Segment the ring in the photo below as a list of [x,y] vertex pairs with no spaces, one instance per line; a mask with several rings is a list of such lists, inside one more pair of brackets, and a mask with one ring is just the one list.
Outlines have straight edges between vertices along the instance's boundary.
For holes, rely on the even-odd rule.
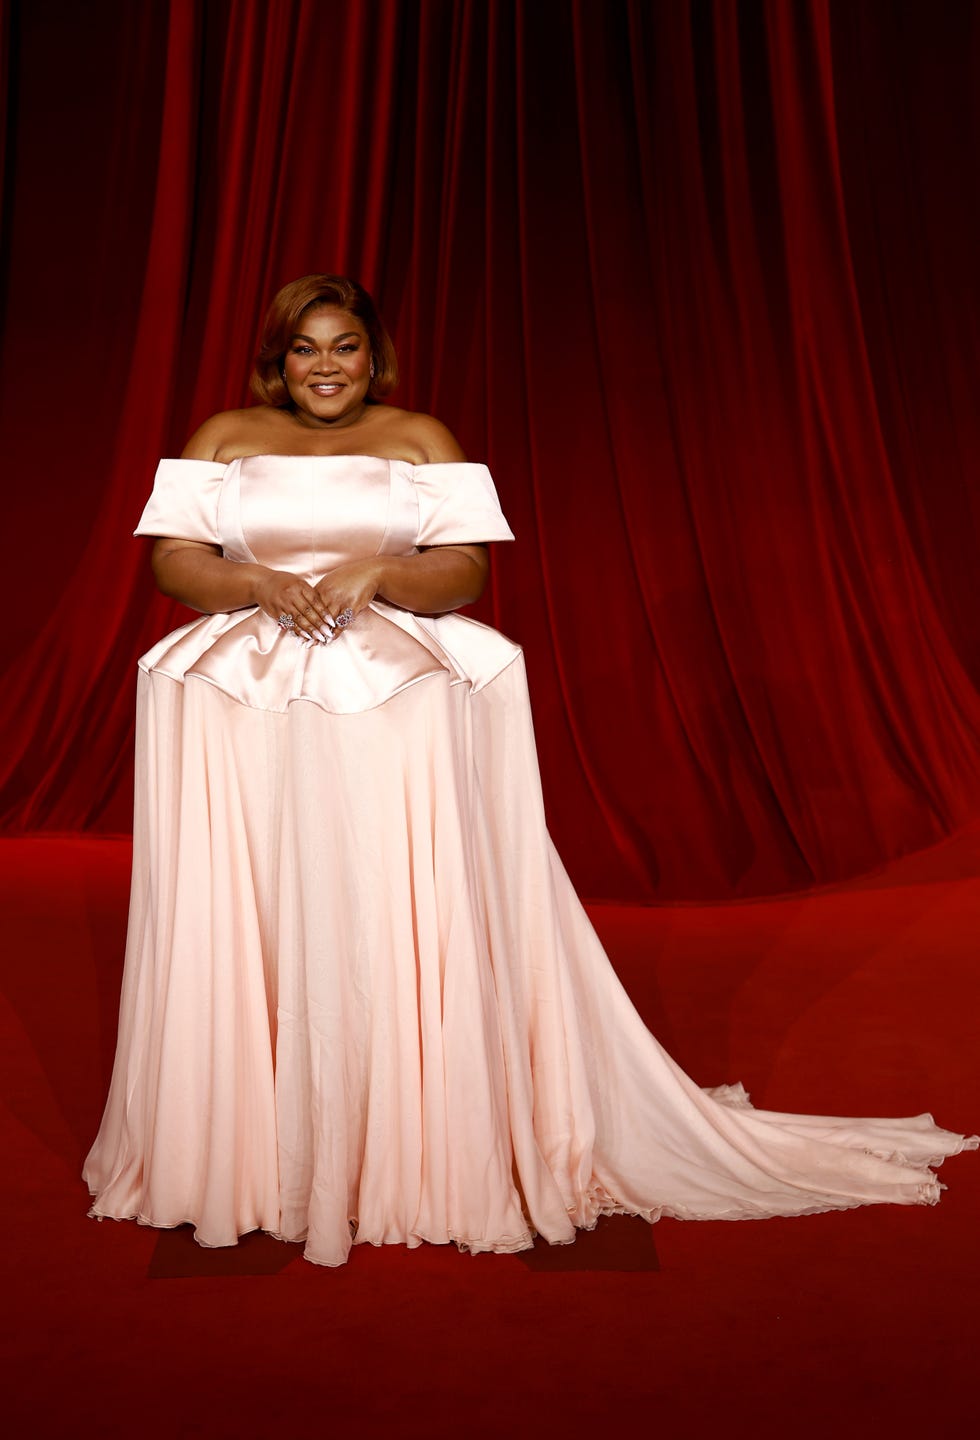
[[295,617],[290,613],[283,612],[278,617],[278,624],[282,629],[287,630],[293,629],[295,625]]
[[347,606],[336,618],[336,625],[341,628],[345,628],[351,624],[354,618],[354,614],[352,609]]

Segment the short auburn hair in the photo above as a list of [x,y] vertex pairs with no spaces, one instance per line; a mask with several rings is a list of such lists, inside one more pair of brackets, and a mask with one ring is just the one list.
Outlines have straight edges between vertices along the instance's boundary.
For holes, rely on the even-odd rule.
[[325,274],[312,274],[287,283],[275,296],[267,313],[250,382],[251,391],[261,402],[277,408],[287,408],[291,402],[283,376],[284,359],[292,338],[299,331],[301,316],[312,307],[329,306],[339,308],[360,320],[367,332],[374,372],[366,398],[369,403],[376,403],[398,384],[398,363],[393,343],[368,292],[357,282],[347,277]]

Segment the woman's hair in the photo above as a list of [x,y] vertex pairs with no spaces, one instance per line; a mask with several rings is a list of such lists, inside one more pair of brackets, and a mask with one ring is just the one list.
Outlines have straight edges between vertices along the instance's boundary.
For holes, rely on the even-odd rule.
[[290,282],[275,295],[265,319],[258,352],[250,381],[250,388],[258,400],[275,407],[286,408],[291,402],[283,377],[283,364],[291,339],[300,329],[301,316],[310,308],[323,305],[336,307],[358,318],[367,332],[374,372],[367,395],[368,402],[376,402],[396,387],[398,380],[398,365],[393,343],[378,314],[371,296],[359,283],[346,277],[323,274],[312,274]]

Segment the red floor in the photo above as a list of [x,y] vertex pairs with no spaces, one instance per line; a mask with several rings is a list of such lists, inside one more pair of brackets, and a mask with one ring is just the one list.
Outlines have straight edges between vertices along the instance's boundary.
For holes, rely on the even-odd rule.
[[[612,1435],[628,1424],[657,1437],[971,1434],[976,1424],[973,1390],[980,1346],[980,1155],[955,1157],[942,1172],[949,1189],[938,1208],[877,1208],[801,1219],[739,1224],[607,1220],[571,1247],[539,1247],[523,1256],[466,1256],[449,1249],[356,1248],[347,1268],[325,1271],[300,1260],[299,1249],[256,1235],[230,1251],[201,1251],[186,1233],[89,1221],[78,1169],[98,1122],[111,1057],[126,905],[128,846],[121,841],[37,840],[0,842],[0,891],[5,919],[0,1061],[3,1071],[2,1143],[11,1178],[5,1189],[3,1418],[17,1436],[449,1436]],[[942,1125],[967,1130],[980,1127],[980,827],[872,878],[808,897],[719,907],[593,908],[593,919],[645,1019],[701,1083],[742,1079],[757,1103],[772,1108],[859,1114],[933,1112]]]

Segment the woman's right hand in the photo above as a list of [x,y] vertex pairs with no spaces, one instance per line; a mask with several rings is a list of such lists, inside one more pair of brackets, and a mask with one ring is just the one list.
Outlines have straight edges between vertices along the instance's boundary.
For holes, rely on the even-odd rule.
[[289,572],[269,570],[255,581],[255,599],[262,611],[280,624],[283,616],[292,616],[292,625],[281,626],[301,638],[319,643],[327,643],[333,636],[334,624],[316,590],[302,578]]
[[290,572],[273,570],[252,562],[234,562],[224,558],[216,545],[170,537],[158,537],[153,548],[153,567],[158,586],[164,594],[206,614],[224,613],[255,605],[279,624],[281,617],[290,617],[292,622],[281,627],[310,643],[326,643],[334,633],[334,624],[316,590],[301,577]]

